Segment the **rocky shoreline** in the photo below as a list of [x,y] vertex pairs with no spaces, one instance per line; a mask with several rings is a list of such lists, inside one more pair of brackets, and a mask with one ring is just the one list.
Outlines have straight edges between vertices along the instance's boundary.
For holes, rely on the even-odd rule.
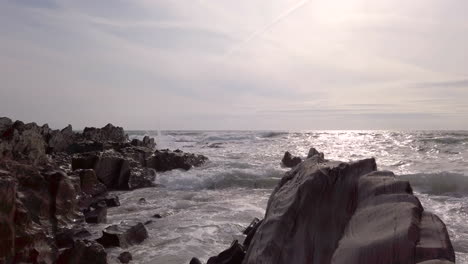
[[[118,197],[108,195],[111,190],[131,190],[139,188],[155,187],[154,181],[158,172],[176,169],[188,170],[194,166],[200,166],[208,160],[204,156],[175,151],[157,149],[153,138],[145,137],[141,140],[135,139],[130,141],[122,128],[109,124],[102,128],[86,128],[81,132],[74,132],[71,126],[58,130],[52,130],[47,125],[39,126],[34,123],[14,122],[8,118],[0,118],[0,199],[2,207],[0,213],[0,263],[108,263],[106,247],[119,247],[123,248],[140,243],[148,236],[145,226],[139,222],[123,222],[119,225],[110,226],[104,229],[100,238],[95,239],[86,228],[90,225],[106,222],[107,208],[120,205]],[[125,263],[131,260],[131,253],[123,252],[120,261]]]
[[[108,208],[120,205],[119,198],[108,193],[113,190],[130,191],[138,188],[159,187],[154,184],[157,173],[177,169],[187,170],[203,164],[209,159],[201,155],[158,149],[153,138],[147,137],[130,140],[123,129],[109,124],[101,128],[86,128],[81,132],[76,132],[69,126],[61,130],[53,130],[46,126],[0,118],[0,199],[2,207],[0,213],[0,263],[109,263],[107,248],[122,248],[118,260],[124,264],[132,260],[132,254],[124,249],[147,240],[146,219],[139,221],[126,221],[103,228],[101,237],[96,237],[88,231],[90,226],[106,222]],[[446,264],[455,262],[454,251],[444,223],[436,216],[424,210],[408,182],[399,180],[392,172],[378,170],[374,158],[349,163],[327,160],[323,154],[311,147],[307,159],[295,158],[287,151],[282,161],[284,167],[292,168],[283,177],[271,194],[264,219],[255,219],[245,231],[243,241],[233,241],[231,247],[208,260],[208,264],[293,263],[370,263]],[[196,258],[192,258],[191,264],[202,263]]]

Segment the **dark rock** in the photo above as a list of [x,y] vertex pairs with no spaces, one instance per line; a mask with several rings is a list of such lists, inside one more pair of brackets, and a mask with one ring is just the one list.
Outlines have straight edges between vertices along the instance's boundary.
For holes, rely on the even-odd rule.
[[83,137],[87,139],[88,140],[90,140],[98,142],[109,142],[107,141],[116,142],[124,142],[128,141],[128,138],[124,131],[122,127],[116,127],[111,124],[109,124],[102,128],[86,127],[83,132]]
[[138,200],[138,204],[140,205],[147,204],[147,202],[145,198],[141,198]]
[[127,251],[125,251],[120,254],[118,258],[121,263],[129,263],[132,259],[132,254]]
[[245,254],[244,248],[239,244],[237,240],[236,240],[231,244],[230,248],[220,253],[218,256],[212,257],[208,260],[207,264],[242,264]]
[[189,264],[202,264],[202,262],[197,258],[192,258]]
[[75,134],[72,129],[72,125],[68,125],[68,126],[60,131],[49,132],[51,133],[51,136],[49,142],[48,140],[49,153],[56,152],[66,152],[73,143],[75,139]]
[[56,246],[59,248],[70,248],[74,246],[75,240],[87,238],[86,237],[91,237],[91,233],[89,231],[82,227],[72,228],[67,227],[60,229],[57,233],[55,237]]
[[106,223],[107,221],[107,207],[106,203],[102,201],[97,204],[96,204],[88,210],[84,210],[85,219],[87,223]]
[[71,154],[75,154],[93,152],[97,152],[104,151],[104,144],[101,142],[92,141],[88,140],[81,140],[83,141],[74,142],[68,146],[67,152]]
[[319,154],[315,153],[291,171],[287,172],[273,192],[269,200],[265,216],[252,239],[244,260],[243,264],[258,263],[323,263],[346,264],[369,263],[377,264],[390,263],[404,263],[413,264],[421,261],[442,259],[454,262],[454,253],[444,224],[437,218],[425,213],[419,201],[412,193],[408,182],[397,180],[391,173],[376,171],[375,159],[368,159],[350,163],[327,161]]
[[117,247],[126,248],[132,245],[142,243],[148,236],[147,230],[144,225],[140,223],[130,221],[128,222],[123,222],[119,225],[113,225],[106,228],[103,232],[103,236],[95,241],[98,242],[107,248],[110,247]]
[[310,148],[310,150],[309,150],[307,158],[311,158],[312,157],[317,156],[322,159],[324,159],[324,153],[322,152],[320,152],[314,148]]
[[144,224],[144,225],[148,225],[154,222],[151,220],[147,220]]
[[243,232],[244,235],[246,235],[246,237],[243,243],[243,247],[246,248],[248,248],[253,238],[256,233],[257,229],[258,229],[262,222],[262,220],[260,220],[257,218],[255,218],[251,223]]
[[120,204],[119,197],[115,195],[109,195],[111,196],[107,196],[102,200],[106,203],[107,207],[115,207],[120,206]]
[[77,174],[80,179],[81,189],[81,191],[93,197],[99,195],[104,194],[108,191],[107,190],[106,186],[99,181],[93,169],[81,169],[79,170],[75,170],[74,173]]
[[154,169],[148,168],[132,168],[128,184],[129,189],[135,189],[140,188],[153,187],[155,186],[156,172]]
[[0,117],[0,138],[3,138],[3,133],[10,128],[13,124],[12,120],[6,117]]
[[144,136],[143,140],[135,139],[132,140],[131,143],[133,146],[144,147],[151,149],[153,149],[157,146],[156,145],[154,138],[152,138],[148,136]]
[[292,168],[296,166],[302,162],[302,159],[299,157],[293,157],[290,152],[286,151],[282,159],[282,163],[285,167]]
[[16,204],[17,184],[14,178],[6,171],[0,170],[0,227],[0,263],[9,263],[13,258],[15,254],[15,218]]
[[153,217],[159,219],[163,218],[162,217],[162,215],[160,214],[154,214]]
[[193,167],[201,166],[205,162],[209,159],[202,155],[197,155],[188,153],[184,153],[179,150],[174,151],[164,150],[157,150],[150,158],[146,160],[146,166],[154,169],[161,172],[175,169],[181,169],[188,170]]
[[83,241],[79,240],[75,242],[74,247],[67,249],[63,250],[60,255],[56,263],[59,264],[107,264],[107,254],[104,249],[103,246],[93,241],[83,240]]
[[136,161],[138,166],[146,166],[146,159],[148,159],[153,154],[153,150],[149,148],[144,147],[140,147],[130,146],[132,147],[128,147],[120,148],[118,151],[122,156],[128,159],[132,159],[132,160]]

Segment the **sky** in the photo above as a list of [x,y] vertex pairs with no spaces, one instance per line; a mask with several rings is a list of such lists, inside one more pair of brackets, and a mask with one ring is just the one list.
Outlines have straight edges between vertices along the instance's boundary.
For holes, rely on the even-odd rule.
[[293,130],[336,129],[468,129],[468,9],[468,1],[462,0],[204,0],[0,0],[0,115],[29,122],[46,123],[57,129],[72,124],[77,130],[87,126],[103,126],[109,122],[130,129]]

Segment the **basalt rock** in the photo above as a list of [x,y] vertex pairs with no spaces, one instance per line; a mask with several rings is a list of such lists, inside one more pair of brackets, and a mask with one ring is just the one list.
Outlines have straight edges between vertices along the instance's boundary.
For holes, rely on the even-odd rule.
[[282,159],[282,163],[285,167],[292,168],[296,166],[302,162],[302,159],[299,157],[293,157],[291,153],[287,151],[286,151]]
[[202,155],[197,155],[189,153],[185,153],[179,150],[172,151],[168,150],[156,150],[152,156],[146,160],[146,166],[162,172],[177,169],[189,170],[190,168],[200,166],[209,159]]
[[455,258],[453,249],[444,224],[434,215],[424,211],[418,199],[413,195],[409,183],[396,179],[392,172],[378,171],[374,158],[348,163],[326,160],[319,153],[315,153],[284,176],[270,197],[264,219],[252,239],[242,264],[271,263],[277,264],[286,263],[355,264],[362,263],[385,264],[399,263],[414,264],[429,261],[453,263]]
[[103,232],[103,236],[95,241],[101,244],[106,248],[111,247],[117,247],[126,248],[132,245],[138,244],[144,241],[148,236],[147,230],[143,224],[131,221],[126,221],[128,222],[123,222],[119,225],[113,225],[106,228]]

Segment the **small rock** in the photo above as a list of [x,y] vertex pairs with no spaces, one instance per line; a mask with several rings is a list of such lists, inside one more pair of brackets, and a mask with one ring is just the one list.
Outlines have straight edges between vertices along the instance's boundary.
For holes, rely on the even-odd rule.
[[121,263],[128,263],[132,260],[132,256],[130,252],[126,251],[120,254],[118,258]]
[[285,167],[292,168],[296,166],[303,161],[302,160],[300,157],[293,157],[290,152],[286,151],[282,160],[282,163]]
[[192,258],[189,264],[202,264],[202,262],[197,258]]
[[162,215],[158,213],[152,216],[155,218],[160,219],[162,218]]
[[110,247],[117,247],[126,248],[132,245],[141,243],[149,236],[145,227],[142,223],[133,222],[132,220],[127,222],[123,222],[119,225],[113,225],[106,228],[103,232],[102,238],[95,240],[107,248]]
[[143,205],[143,204],[147,204],[147,202],[145,198],[141,198],[138,200],[138,204]]
[[84,210],[85,219],[87,223],[106,223],[107,221],[107,207],[106,203],[102,201],[92,207],[88,210]]

